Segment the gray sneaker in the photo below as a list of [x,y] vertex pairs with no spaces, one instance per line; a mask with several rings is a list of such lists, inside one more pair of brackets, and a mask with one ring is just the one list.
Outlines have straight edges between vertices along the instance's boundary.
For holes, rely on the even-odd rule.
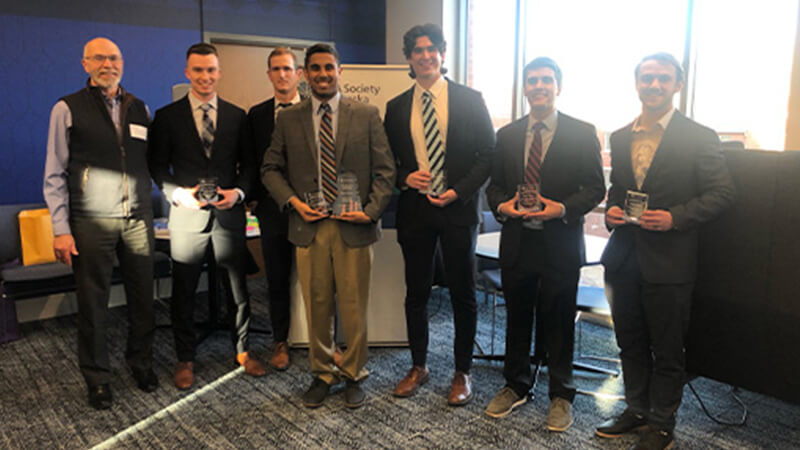
[[556,397],[551,401],[547,421],[547,429],[551,431],[562,432],[568,429],[573,422],[571,411],[571,403],[565,399],[558,397]]
[[493,398],[485,410],[485,413],[489,416],[495,418],[501,418],[510,414],[514,408],[523,404],[527,401],[527,396],[519,396],[514,390],[507,386],[506,386]]
[[304,405],[309,408],[316,408],[322,405],[329,392],[331,385],[330,385],[320,378],[315,378],[310,386],[303,396],[302,401]]

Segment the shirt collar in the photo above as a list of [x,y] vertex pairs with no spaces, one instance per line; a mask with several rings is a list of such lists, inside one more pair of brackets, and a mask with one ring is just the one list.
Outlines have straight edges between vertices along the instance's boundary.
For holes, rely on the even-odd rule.
[[296,92],[294,97],[288,102],[280,102],[276,97],[275,100],[275,108],[279,107],[281,103],[289,103],[292,105],[294,105],[300,102],[301,100],[300,96],[298,92]]
[[[434,101],[441,95],[443,90],[447,87],[447,82],[444,76],[440,76],[438,80],[434,83],[428,91],[430,92]],[[425,90],[417,81],[415,84],[414,97],[421,98],[422,94]]]
[[[555,129],[557,122],[557,117],[558,113],[555,109],[551,114],[541,121],[543,123],[546,130],[551,131]],[[529,114],[528,127],[527,129],[529,132],[532,131],[533,126],[538,120],[531,114]]]
[[207,102],[204,102],[196,97],[195,95],[191,93],[187,94],[190,102],[191,108],[193,111],[200,108],[203,104],[208,103],[212,109],[217,110],[218,102],[218,97],[216,93],[214,95],[212,99]]
[[[338,109],[341,97],[341,93],[337,91],[336,95],[327,101],[331,108],[331,113],[335,114]],[[318,114],[320,106],[322,102],[314,96],[311,97],[312,105],[312,110],[314,114]]]
[[113,99],[109,100],[102,91],[100,87],[91,84],[91,77],[87,81],[87,88],[91,91],[97,92],[108,104],[117,104],[121,103],[122,97],[124,96],[125,92],[121,84],[118,84],[117,92]]
[[[666,129],[674,114],[676,108],[672,108],[658,120],[655,124],[659,126],[662,131]],[[643,127],[639,123],[641,116],[638,116],[633,124],[632,132],[637,133],[651,131],[653,130],[648,130]]]

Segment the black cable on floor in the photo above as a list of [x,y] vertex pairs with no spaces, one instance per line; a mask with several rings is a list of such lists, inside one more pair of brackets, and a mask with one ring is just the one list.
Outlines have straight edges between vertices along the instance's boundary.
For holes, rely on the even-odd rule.
[[701,407],[704,413],[714,422],[722,425],[737,426],[741,426],[745,425],[748,413],[747,407],[737,394],[738,388],[733,386],[731,389],[731,394],[734,399],[742,408],[742,415],[740,421],[728,421],[720,419],[711,414],[693,386],[691,382],[687,382],[688,385]]

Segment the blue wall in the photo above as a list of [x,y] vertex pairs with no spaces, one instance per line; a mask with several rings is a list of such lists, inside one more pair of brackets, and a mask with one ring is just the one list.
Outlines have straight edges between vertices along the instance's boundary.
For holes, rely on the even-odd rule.
[[[153,111],[171,101],[171,86],[185,81],[183,70],[186,47],[200,40],[200,0],[117,0],[109,1],[75,0],[68,2],[41,0],[28,0],[0,3],[0,53],[3,57],[0,74],[0,204],[42,202],[42,178],[50,110],[58,98],[82,88],[87,77],[80,64],[83,44],[95,36],[106,36],[118,44],[125,58],[123,86],[146,102]],[[301,1],[259,0],[203,0],[204,31],[330,41],[335,42],[344,63],[385,64],[385,2],[372,0],[305,0]]]

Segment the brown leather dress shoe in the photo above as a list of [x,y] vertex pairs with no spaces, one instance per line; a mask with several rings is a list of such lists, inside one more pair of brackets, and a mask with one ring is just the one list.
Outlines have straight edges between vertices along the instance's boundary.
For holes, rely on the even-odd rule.
[[420,386],[428,381],[429,371],[426,367],[417,366],[413,366],[408,373],[396,386],[392,392],[394,396],[403,398],[412,396]]
[[282,371],[285,370],[289,367],[290,362],[288,350],[288,345],[286,341],[282,342],[279,342],[275,344],[269,363],[274,369]]
[[473,395],[470,375],[460,371],[456,371],[454,375],[450,392],[448,396],[448,404],[452,406],[461,406],[467,404],[472,399]]
[[178,389],[185,390],[191,388],[194,383],[194,376],[193,372],[194,364],[190,361],[185,362],[179,361],[176,366],[173,379],[175,385]]
[[251,376],[258,377],[264,376],[266,373],[266,368],[265,364],[261,362],[254,358],[250,357],[248,351],[243,353],[239,353],[236,357],[238,364],[244,367],[245,373]]

